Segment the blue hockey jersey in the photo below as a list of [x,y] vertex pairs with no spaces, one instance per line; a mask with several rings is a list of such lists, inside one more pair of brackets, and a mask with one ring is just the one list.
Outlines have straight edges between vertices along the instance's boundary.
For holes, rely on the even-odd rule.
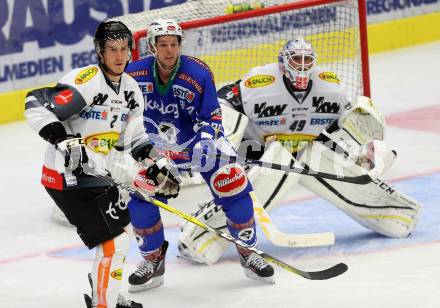
[[155,57],[150,57],[130,63],[125,71],[137,81],[145,100],[144,123],[147,132],[154,142],[162,142],[190,147],[199,140],[209,138],[216,139],[223,135],[221,110],[218,102],[213,75],[208,66],[202,61],[193,57],[181,55],[176,69],[167,85],[160,84],[156,68]]

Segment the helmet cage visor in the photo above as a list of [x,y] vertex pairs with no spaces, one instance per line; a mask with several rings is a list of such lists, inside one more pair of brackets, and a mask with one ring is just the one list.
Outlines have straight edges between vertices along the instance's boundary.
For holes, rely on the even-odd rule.
[[134,48],[133,38],[131,33],[128,29],[126,30],[119,30],[107,29],[95,37],[94,41],[95,45],[95,49],[97,53],[100,53],[104,51],[107,42],[113,41],[124,40],[128,40],[128,46],[130,50],[133,50]]
[[300,53],[296,53],[295,51],[291,52],[284,52],[283,55],[283,60],[288,70],[291,71],[303,73],[304,72],[311,71],[314,66],[316,59],[315,55],[311,54]]
[[308,85],[316,60],[316,56],[313,51],[309,52],[305,52],[305,50],[295,51],[297,50],[289,50],[282,53],[283,64],[289,78],[293,83],[296,88],[301,89],[306,89]]

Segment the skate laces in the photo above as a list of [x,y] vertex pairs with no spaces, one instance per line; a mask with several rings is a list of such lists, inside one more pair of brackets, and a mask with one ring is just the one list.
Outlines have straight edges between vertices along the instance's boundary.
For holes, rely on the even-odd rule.
[[135,270],[134,274],[140,277],[142,277],[146,275],[153,274],[155,269],[156,264],[158,260],[157,259],[153,261],[145,260],[141,261],[138,266],[136,272]]
[[262,257],[255,253],[251,253],[250,255],[244,257],[246,261],[246,262],[249,266],[253,266],[254,268],[261,269],[265,268],[268,264],[267,263]]
[[126,299],[121,295],[119,294],[117,299],[117,303],[119,306],[120,307],[132,307],[132,301]]

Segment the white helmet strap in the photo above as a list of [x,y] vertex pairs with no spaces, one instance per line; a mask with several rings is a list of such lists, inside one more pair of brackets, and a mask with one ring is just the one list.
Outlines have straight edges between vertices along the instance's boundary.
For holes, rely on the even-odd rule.
[[149,45],[149,49],[148,52],[154,56],[156,59],[157,57],[157,50],[155,44],[149,43],[150,47]]

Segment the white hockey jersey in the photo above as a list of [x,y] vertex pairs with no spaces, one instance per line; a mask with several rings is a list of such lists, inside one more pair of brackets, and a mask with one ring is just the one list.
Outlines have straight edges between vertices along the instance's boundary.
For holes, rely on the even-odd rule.
[[250,120],[244,136],[247,139],[254,139],[264,143],[267,137],[273,136],[291,151],[295,151],[299,142],[313,140],[320,134],[323,129],[339,118],[348,106],[345,88],[335,73],[321,70],[317,68],[312,75],[308,87],[305,91],[294,91],[290,85],[286,85],[277,63],[270,64],[253,68],[243,77],[239,84],[239,89],[233,89],[222,97],[222,91],[219,90],[220,101],[245,114]]
[[[89,158],[94,161],[105,161],[105,157],[115,145],[128,149],[136,143],[146,141],[148,137],[143,126],[142,116],[144,109],[143,97],[135,80],[125,72],[121,77],[119,90],[105,77],[99,66],[92,65],[86,67],[73,70],[60,79],[55,90],[51,93],[46,101],[41,97],[31,95],[27,96],[25,115],[31,127],[38,133],[44,127],[53,122],[61,121],[68,134],[80,134],[84,141]],[[64,155],[53,145],[48,143],[45,157],[41,182],[44,186],[60,190],[71,188],[94,186],[90,179],[77,179],[74,175],[64,175]]]

